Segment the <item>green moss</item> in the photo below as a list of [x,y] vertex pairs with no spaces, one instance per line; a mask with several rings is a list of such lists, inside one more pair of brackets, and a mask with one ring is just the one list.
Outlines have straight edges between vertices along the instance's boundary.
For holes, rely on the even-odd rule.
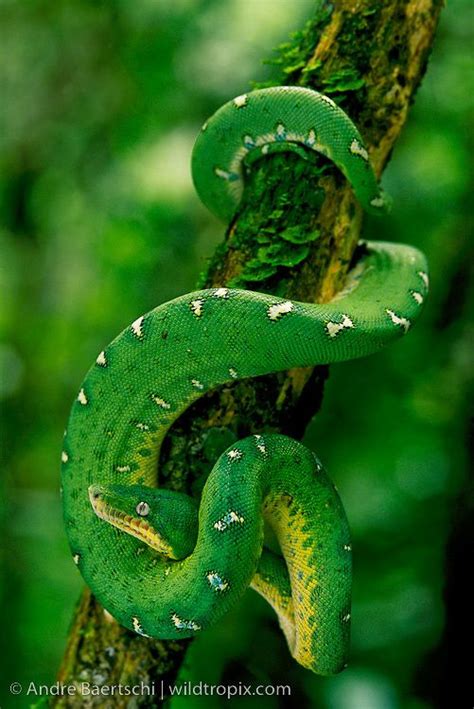
[[[318,179],[332,167],[327,159],[311,151],[305,151],[305,159],[301,159],[300,152],[273,153],[253,163],[246,176],[244,193],[238,221],[230,239],[223,248],[231,258],[229,251],[234,250],[239,254],[240,267],[236,264],[237,274],[227,283],[232,287],[247,288],[258,282],[258,290],[276,293],[282,284],[295,275],[295,269],[299,269],[310,253],[310,244],[320,237],[320,233],[315,227],[315,220],[324,199],[324,190],[318,186]],[[223,250],[210,261],[209,272],[213,272],[215,284],[215,268],[222,256]],[[210,286],[212,281],[203,274],[199,283],[200,288]]]
[[[213,257],[208,272],[215,272],[217,265],[229,249],[235,249],[243,266],[237,266],[238,273],[229,284],[235,287],[252,287],[251,283],[258,283],[259,290],[275,292],[281,282],[293,277],[310,252],[310,246],[320,235],[313,225],[324,198],[324,191],[317,186],[319,178],[327,171],[336,172],[333,165],[320,156],[300,148],[299,156],[287,152],[285,146],[276,146],[275,151],[263,157],[255,152],[252,156],[252,163],[248,165],[241,211],[232,239]],[[338,50],[337,66],[330,62],[330,69],[319,60],[311,61],[322,34],[330,23],[334,9],[331,3],[322,0],[315,16],[299,31],[292,34],[290,40],[278,46],[273,57],[265,63],[280,69],[280,75],[264,83],[253,83],[255,89],[284,83],[306,85],[331,95],[350,112],[358,113],[365,96],[364,73],[368,70],[372,49],[372,41],[380,16],[381,6],[368,8],[365,12],[345,13],[341,29],[338,35]],[[204,273],[198,285],[203,286],[209,283]],[[285,150],[284,154],[275,154],[278,149]]]
[[261,282],[268,279],[277,273],[277,267],[268,263],[264,264],[258,259],[251,259],[245,266],[243,271],[239,275],[239,276],[233,279],[231,285],[235,287],[239,286],[242,287],[245,282]]
[[316,60],[308,65],[302,70],[303,81],[302,83],[306,85],[310,83],[313,75],[316,75],[317,72],[320,71],[323,65],[320,60]]
[[[319,41],[324,28],[329,24],[333,10],[333,5],[326,0],[321,0],[313,18],[309,20],[302,29],[291,34],[289,41],[281,44],[275,49],[273,57],[264,61],[265,64],[278,68],[281,75],[265,82],[252,82],[253,89],[276,85],[284,83],[293,84],[303,83],[300,78],[310,72],[307,65]],[[314,66],[312,70],[319,68]]]
[[357,90],[363,87],[365,83],[364,79],[359,74],[354,68],[346,68],[333,73],[331,76],[323,80],[323,91],[328,94]]
[[252,84],[252,88],[285,84],[304,85],[330,95],[350,114],[359,115],[366,97],[364,75],[369,72],[373,56],[375,39],[383,5],[371,6],[353,13],[346,12],[337,38],[338,50],[336,64],[332,61],[324,63],[319,60],[313,60],[314,53],[324,31],[332,19],[334,8],[330,2],[322,0],[313,18],[309,20],[301,30],[292,34],[290,40],[278,46],[273,57],[265,62],[279,70],[271,80]]
[[309,252],[309,247],[303,244],[294,246],[290,246],[282,240],[265,247],[259,248],[257,255],[259,261],[265,264],[276,266],[292,267],[300,263],[306,258]]
[[291,243],[296,244],[302,244],[309,243],[316,240],[320,235],[319,230],[315,229],[311,231],[303,230],[298,226],[290,226],[284,230],[279,234],[280,238]]
[[305,67],[305,62],[306,61],[302,60],[301,61],[294,65],[286,67],[283,69],[283,73],[286,74],[290,74],[295,72]]
[[373,44],[377,36],[376,29],[379,22],[382,3],[378,6],[367,8],[364,12],[348,14],[345,18],[338,37],[339,54],[343,63],[349,63],[358,74],[365,74],[370,68],[370,61],[373,60]]

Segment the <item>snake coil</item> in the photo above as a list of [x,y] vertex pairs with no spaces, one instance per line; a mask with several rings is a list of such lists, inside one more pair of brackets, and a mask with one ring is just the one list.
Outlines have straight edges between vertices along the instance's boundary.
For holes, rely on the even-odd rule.
[[[418,315],[427,293],[428,279],[424,255],[409,246],[371,241],[342,296],[326,304],[301,303],[261,293],[220,287],[193,292],[161,305],[137,319],[97,356],[73,404],[62,451],[62,486],[65,525],[74,561],[93,593],[119,623],[141,635],[164,639],[192,636],[205,630],[235,604],[250,584],[275,608],[292,654],[301,665],[323,675],[340,671],[346,665],[350,623],[351,545],[347,521],[339,496],[314,454],[298,442],[277,434],[254,435],[233,445],[219,457],[208,478],[199,504],[188,496],[157,487],[156,473],[160,447],[167,430],[189,405],[211,389],[231,381],[293,368],[353,359],[373,353],[407,332]],[[378,185],[363,140],[351,120],[330,98],[305,88],[277,87],[251,92],[226,103],[203,127],[193,150],[192,167],[194,183],[202,201],[217,215],[227,221],[234,216],[242,195],[245,163],[275,150],[317,151],[332,160],[349,180],[360,203],[369,212],[382,213],[388,202]],[[279,543],[281,555],[264,546],[264,527],[271,527]]]

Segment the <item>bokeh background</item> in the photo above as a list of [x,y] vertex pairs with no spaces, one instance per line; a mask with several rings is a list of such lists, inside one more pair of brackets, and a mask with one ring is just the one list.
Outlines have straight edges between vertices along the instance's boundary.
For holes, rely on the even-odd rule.
[[[273,73],[262,61],[313,13],[314,0],[138,0],[107,3],[84,0],[6,0],[0,4],[1,140],[0,216],[1,278],[0,323],[3,337],[0,349],[2,416],[1,532],[3,669],[1,706],[20,706],[23,700],[7,696],[10,681],[53,683],[64,646],[69,623],[83,584],[71,560],[61,523],[58,464],[63,427],[82,376],[101,348],[139,314],[192,288],[224,230],[200,204],[191,184],[189,162],[193,141],[203,120],[225,101]],[[447,541],[459,510],[468,462],[467,427],[472,325],[468,320],[468,211],[472,187],[468,182],[468,120],[472,110],[472,93],[466,92],[465,78],[472,66],[468,46],[469,0],[456,0],[444,12],[427,74],[384,179],[396,207],[383,221],[366,219],[365,236],[414,243],[429,255],[433,289],[423,318],[409,337],[375,358],[332,366],[322,412],[307,431],[306,442],[317,450],[339,488],[353,529],[355,566],[352,659],[349,669],[338,677],[323,680],[294,665],[269,607],[252,591],[218,627],[196,640],[188,658],[188,677],[196,681],[291,684],[294,703],[322,709],[427,709],[434,705],[434,658],[439,652],[445,620],[443,601]],[[285,701],[259,698],[258,707],[283,707]]]

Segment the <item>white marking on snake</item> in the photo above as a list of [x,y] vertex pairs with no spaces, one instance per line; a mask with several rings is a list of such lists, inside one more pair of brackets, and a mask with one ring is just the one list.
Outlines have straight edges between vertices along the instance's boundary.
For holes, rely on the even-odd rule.
[[260,435],[256,434],[254,437],[256,441],[256,444],[258,449],[264,456],[267,454],[267,450],[263,441],[263,437]]
[[129,465],[121,466],[119,465],[115,467],[116,472],[122,473],[126,472],[130,472],[130,467]]
[[385,200],[381,197],[380,196],[373,198],[370,202],[371,206],[378,208],[383,207],[385,204]]
[[188,629],[196,631],[201,630],[201,626],[194,621],[181,619],[175,612],[171,617],[173,623],[177,629]]
[[389,309],[386,309],[386,313],[387,313],[394,324],[403,327],[405,332],[406,333],[410,327],[411,323],[408,319],[402,316],[398,316],[395,312]]
[[271,321],[276,321],[284,315],[290,313],[294,308],[294,304],[290,301],[284,301],[286,302],[278,303],[274,304],[268,307],[267,314]]
[[80,554],[77,553],[73,555],[73,560],[76,565],[78,565],[80,560]]
[[96,359],[96,363],[99,365],[104,367],[107,366],[107,362],[106,358],[105,351],[101,351],[97,357]]
[[247,93],[242,95],[238,96],[233,100],[234,105],[238,108],[241,108],[246,106],[248,101],[248,97]]
[[277,139],[281,140],[285,139],[286,133],[286,129],[284,125],[280,123],[280,124],[277,125],[276,132]]
[[141,339],[143,338],[142,323],[143,325],[144,316],[142,316],[138,318],[131,324],[131,328],[133,333],[137,338]]
[[216,289],[213,293],[214,297],[223,298],[228,298],[229,294],[229,289],[227,288],[222,288],[224,287]]
[[202,317],[204,300],[202,299],[196,299],[190,303],[190,306],[193,313],[197,318]]
[[344,546],[343,547],[345,551],[351,551],[352,549],[352,548],[351,544],[344,544]]
[[427,273],[422,271],[418,271],[418,274],[423,281],[426,287],[428,288],[429,286],[429,278]]
[[242,458],[242,453],[243,452],[238,449],[232,449],[227,453],[227,457],[232,461],[238,460]]
[[246,149],[249,150],[255,147],[255,142],[252,136],[246,134],[243,138],[243,143]]
[[309,132],[305,142],[309,147],[313,147],[316,142],[316,135],[314,129],[311,129]]
[[132,618],[133,628],[136,633],[144,637],[151,637],[145,633],[140,623],[138,618],[135,616],[133,617]]
[[330,146],[328,146],[318,142],[317,142],[312,146],[313,150],[314,150],[331,159],[332,159],[332,152]]
[[327,332],[331,338],[336,337],[342,330],[346,329],[355,328],[353,322],[347,315],[343,314],[342,317],[342,322],[338,323],[330,321],[326,324],[326,328]]
[[240,177],[237,173],[229,171],[224,170],[220,168],[216,167],[214,170],[215,175],[220,178],[230,182],[235,181],[240,179]]
[[86,405],[88,404],[88,400],[84,390],[82,387],[81,390],[79,392],[77,399],[82,405]]
[[415,301],[419,304],[422,304],[424,300],[424,299],[423,295],[420,292],[412,290],[410,292]]
[[136,423],[136,428],[137,428],[142,431],[147,431],[149,430],[149,426],[146,424],[141,422],[137,422],[139,423]]
[[343,615],[342,621],[344,622],[348,622],[350,620],[351,616],[351,614],[349,613],[344,616]]
[[193,387],[200,390],[204,389],[204,385],[198,380],[193,378],[191,382]]
[[335,102],[332,99],[325,95],[321,94],[320,95],[320,99],[327,103],[328,104],[334,107],[336,106]]
[[238,375],[237,371],[233,368],[229,368],[229,374],[233,379],[238,378]]
[[212,589],[217,592],[222,592],[228,589],[229,585],[227,581],[226,581],[218,574],[214,572],[207,573],[207,578]]
[[69,459],[69,457],[66,451],[62,451],[61,455],[61,459],[63,463],[67,463]]
[[214,523],[213,527],[220,532],[225,530],[229,527],[234,524],[244,524],[245,520],[243,516],[240,516],[237,512],[233,511],[229,511],[224,517],[218,520]]
[[357,139],[353,139],[350,145],[350,152],[355,155],[360,156],[364,161],[368,161],[369,157],[368,153],[366,149]]
[[159,395],[152,394],[151,398],[157,405],[164,409],[170,409],[170,404],[158,396]]

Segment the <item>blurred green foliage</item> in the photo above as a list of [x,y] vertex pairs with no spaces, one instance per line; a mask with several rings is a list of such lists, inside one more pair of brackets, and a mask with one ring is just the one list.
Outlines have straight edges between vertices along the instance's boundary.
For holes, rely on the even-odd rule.
[[[62,528],[58,483],[62,430],[80,380],[98,351],[138,314],[191,289],[224,230],[197,201],[189,174],[189,156],[200,123],[223,102],[246,89],[250,81],[269,77],[259,62],[293,29],[298,29],[314,9],[310,0],[293,3],[244,0],[117,0],[111,3],[82,0],[6,0],[0,5],[2,110],[0,132],[1,362],[2,434],[3,635],[9,645],[3,659],[2,705],[20,706],[6,691],[11,681],[53,683],[73,609],[83,585],[70,559]],[[441,636],[444,619],[442,598],[444,551],[467,462],[466,439],[470,344],[467,232],[469,205],[467,122],[472,111],[472,95],[464,87],[473,60],[467,48],[469,1],[459,0],[445,10],[428,73],[384,179],[396,207],[385,221],[366,219],[366,237],[406,241],[427,251],[432,270],[432,292],[424,317],[409,337],[375,358],[332,366],[322,413],[307,432],[307,443],[318,452],[339,488],[353,529],[355,565],[352,663],[338,678],[320,679],[294,665],[270,608],[253,592],[217,627],[194,642],[185,673],[193,681],[291,684],[293,702],[323,709],[423,709],[430,706],[429,689],[421,690],[419,678]],[[258,706],[275,707],[283,704],[272,698],[258,700]]]

